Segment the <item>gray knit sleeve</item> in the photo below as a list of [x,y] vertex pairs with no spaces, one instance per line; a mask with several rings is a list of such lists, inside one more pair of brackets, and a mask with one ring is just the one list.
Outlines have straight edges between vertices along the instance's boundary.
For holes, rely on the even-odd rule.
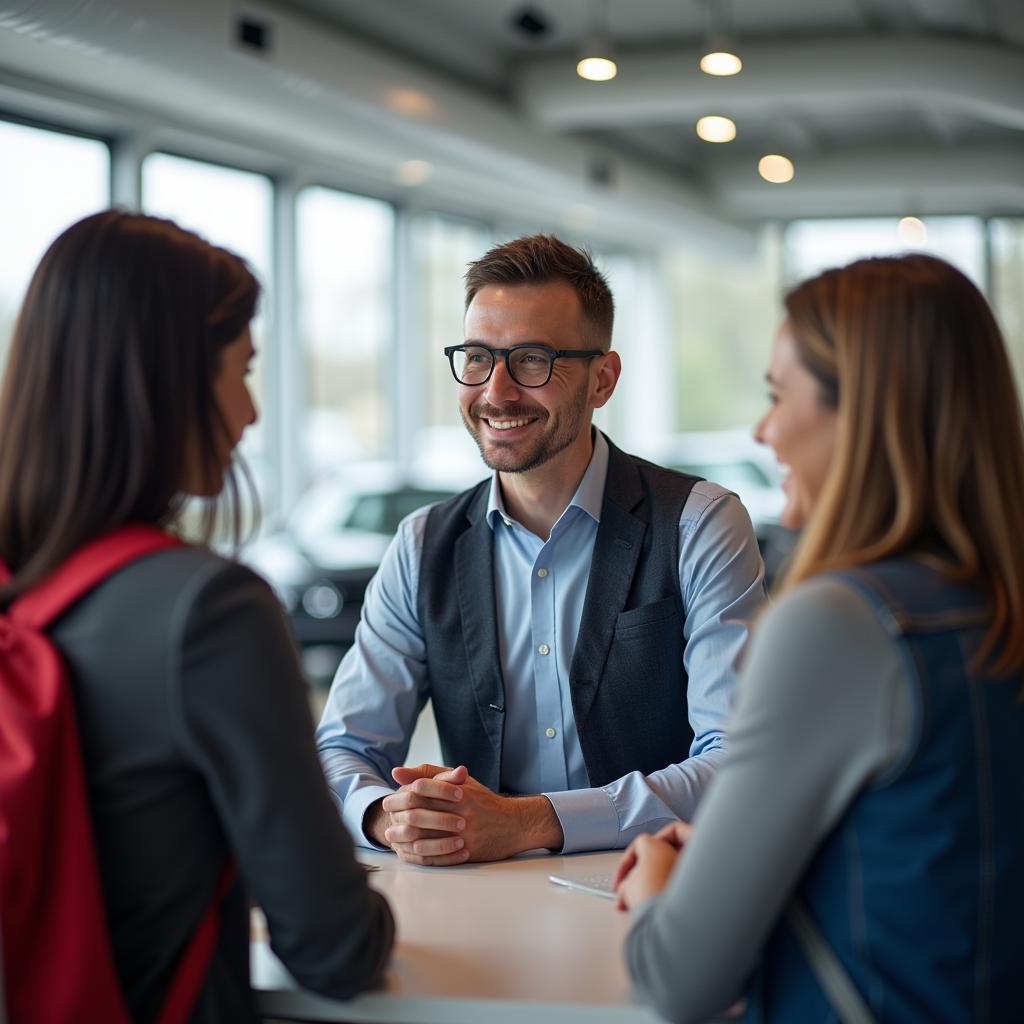
[[729,753],[696,813],[694,832],[664,892],[639,909],[626,943],[626,957],[638,997],[671,1021],[699,1021],[726,1008],[742,995],[761,949],[814,851],[863,787],[886,772],[905,754],[911,743],[913,702],[909,675],[897,645],[886,635],[866,601],[842,582],[825,578],[809,582],[787,595],[761,620],[741,672],[737,709],[729,731]]

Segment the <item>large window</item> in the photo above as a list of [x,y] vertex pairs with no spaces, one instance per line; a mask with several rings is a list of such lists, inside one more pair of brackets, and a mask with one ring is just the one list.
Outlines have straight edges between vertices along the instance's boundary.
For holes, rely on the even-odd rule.
[[665,269],[672,310],[668,329],[674,337],[676,358],[675,429],[683,431],[735,429],[749,431],[765,410],[764,374],[770,357],[771,341],[781,316],[779,243],[776,229],[764,228],[755,249],[746,255],[719,255],[689,251],[672,254]]
[[593,254],[596,264],[607,280],[615,302],[615,313],[612,346],[622,357],[623,373],[612,400],[594,413],[594,423],[630,451],[647,452],[652,435],[663,434],[670,428],[671,376],[649,372],[664,358],[671,360],[670,346],[661,329],[665,324],[650,263],[630,254],[620,252],[608,253],[595,250]]
[[3,227],[0,245],[0,366],[4,360],[14,322],[32,273],[49,244],[70,224],[109,205],[110,160],[108,147],[100,141],[0,121],[0,223]]
[[[183,227],[194,231],[212,243],[233,251],[248,262],[263,286],[261,305],[253,325],[253,338],[258,357],[253,361],[250,385],[258,407],[262,410],[267,401],[266,348],[272,336],[268,326],[271,309],[271,291],[273,190],[270,181],[263,175],[162,153],[147,156],[142,165],[142,199],[145,212],[172,219]],[[265,507],[273,508],[276,501],[273,485],[275,477],[267,463],[266,430],[262,420],[244,434],[242,453],[252,470]]]
[[983,287],[985,283],[984,224],[978,217],[944,217],[902,220],[894,218],[831,219],[796,221],[788,226],[785,236],[785,263],[788,280],[793,283],[831,267],[841,266],[862,257],[890,255],[911,250],[932,253],[952,263]]
[[297,203],[298,317],[305,371],[304,438],[306,467],[318,474],[351,460],[391,455],[394,443],[390,402],[395,374],[403,372],[394,341],[395,299],[394,295],[395,217],[391,204],[315,186],[301,191]]
[[991,238],[992,269],[991,295],[994,307],[1004,333],[1015,368],[1019,392],[1024,396],[1024,219],[1001,219],[990,222]]
[[481,225],[436,215],[423,215],[415,219],[411,228],[411,287],[415,314],[408,324],[412,342],[422,360],[422,386],[415,384],[423,396],[423,430],[419,431],[412,455],[414,464],[460,476],[478,477],[484,472],[476,448],[461,421],[457,406],[457,387],[443,353],[444,347],[463,341],[464,277],[468,264],[482,256],[493,242],[489,231]]

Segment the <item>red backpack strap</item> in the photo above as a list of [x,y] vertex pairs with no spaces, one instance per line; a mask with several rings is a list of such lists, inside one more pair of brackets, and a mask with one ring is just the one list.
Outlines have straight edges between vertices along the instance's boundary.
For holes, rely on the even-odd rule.
[[[48,577],[14,601],[6,614],[12,623],[24,629],[42,631],[77,601],[105,579],[130,563],[146,555],[180,545],[182,541],[151,525],[128,524],[85,544]],[[212,899],[182,953],[157,1024],[185,1024],[191,1016],[214,955],[220,930],[223,904],[237,876],[234,862],[229,860],[222,870]],[[70,782],[77,783],[82,778],[77,763],[77,738],[74,759],[76,763]],[[0,559],[0,583],[11,579],[7,566]],[[83,834],[89,830],[83,824],[79,830]]]
[[200,991],[206,979],[215,952],[220,930],[223,905],[238,873],[234,861],[229,861],[222,869],[213,897],[183,952],[156,1024],[186,1024],[196,1007]]
[[181,540],[153,526],[146,524],[128,524],[89,542],[75,552],[49,576],[13,602],[8,611],[10,619],[20,625],[42,630],[93,588],[121,568],[142,556],[182,544]]

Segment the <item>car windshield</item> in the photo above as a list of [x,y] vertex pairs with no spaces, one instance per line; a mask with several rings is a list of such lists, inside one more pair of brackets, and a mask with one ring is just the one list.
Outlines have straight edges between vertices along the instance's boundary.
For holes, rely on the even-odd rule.
[[340,524],[343,528],[365,530],[390,535],[395,533],[402,519],[420,507],[450,498],[451,492],[411,488],[402,488],[395,491],[361,495],[356,500],[346,520]]

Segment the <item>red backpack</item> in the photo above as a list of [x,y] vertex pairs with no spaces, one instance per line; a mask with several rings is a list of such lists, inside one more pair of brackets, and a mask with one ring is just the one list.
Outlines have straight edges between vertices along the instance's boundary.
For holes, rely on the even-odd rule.
[[[44,581],[15,600],[0,620],[0,938],[4,975],[0,990],[0,1021],[5,990],[10,1023],[57,1024],[74,1021],[102,1021],[106,1024],[127,1024],[130,1018],[116,970],[100,882],[72,692],[63,660],[45,631],[59,616],[102,581],[137,558],[181,543],[153,526],[129,525],[85,545]],[[183,953],[160,1016],[159,1024],[176,1024],[189,1018],[213,956],[220,925],[220,906],[235,876],[231,865],[224,870],[212,902]],[[11,576],[0,560],[0,584]]]

